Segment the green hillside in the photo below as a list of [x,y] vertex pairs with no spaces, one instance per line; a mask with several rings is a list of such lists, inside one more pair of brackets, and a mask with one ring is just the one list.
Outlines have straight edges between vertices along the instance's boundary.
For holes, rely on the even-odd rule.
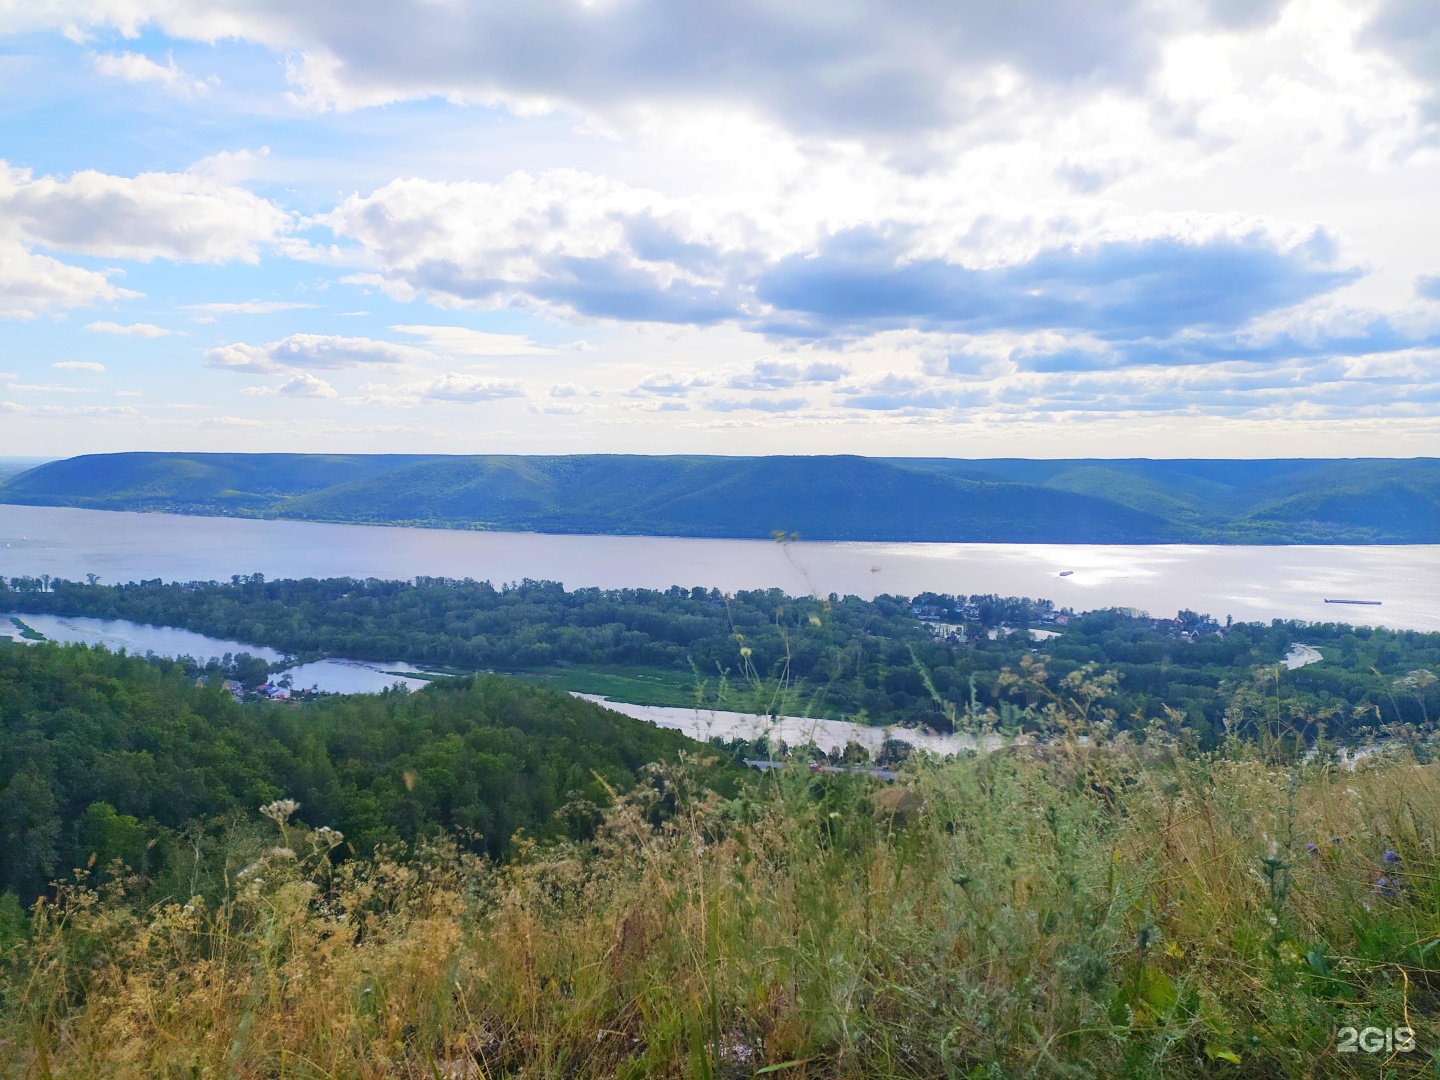
[[567,533],[764,538],[779,531],[817,540],[997,542],[1428,543],[1440,541],[1440,459],[1243,460],[1165,460],[890,459],[849,456],[742,457],[603,455],[539,456],[300,455],[129,453],[85,456],[40,465],[0,482],[0,501],[32,505]]

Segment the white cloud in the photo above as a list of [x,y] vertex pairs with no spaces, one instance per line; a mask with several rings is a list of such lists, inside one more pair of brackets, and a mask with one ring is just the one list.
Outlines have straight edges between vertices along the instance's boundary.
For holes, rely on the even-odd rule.
[[222,179],[215,171],[233,168],[234,154],[223,163],[208,158],[182,173],[142,173],[132,178],[83,169],[63,179],[50,176],[34,177],[31,172],[0,162],[0,220],[26,243],[88,255],[148,262],[158,258],[202,263],[257,262],[261,245],[273,240],[292,226],[291,216],[268,201]]
[[338,369],[371,365],[390,365],[395,366],[424,364],[441,359],[428,350],[368,338],[300,333],[263,345],[234,343],[211,349],[205,355],[206,366],[230,370],[266,374],[285,373],[308,369]]
[[81,371],[103,373],[108,369],[102,364],[97,362],[77,361],[54,362],[51,367],[57,370],[72,371]]
[[284,311],[315,308],[315,304],[309,303],[278,301],[250,300],[239,302],[215,302],[185,305],[185,309],[220,315],[231,314],[250,315],[267,314]]
[[484,332],[463,327],[424,325],[396,325],[389,328],[399,332],[422,337],[430,348],[447,354],[483,357],[506,357],[554,354],[556,350],[535,344],[525,335]]
[[449,373],[444,377],[417,388],[422,400],[459,403],[476,403],[523,396],[523,385],[519,380],[511,379],[476,377],[454,373]]
[[837,382],[849,374],[850,368],[841,362],[817,361],[806,363],[779,360],[773,357],[763,357],[756,360],[748,370],[732,377],[726,384],[734,389],[759,390],[792,388],[798,385],[832,383]]
[[452,403],[469,404],[523,397],[524,387],[520,380],[474,376],[453,372],[435,379],[413,382],[393,387],[382,384],[366,384],[361,395],[345,399],[348,404],[412,407],[424,403]]
[[245,388],[242,392],[250,395],[319,398],[333,398],[338,396],[337,391],[328,383],[306,372],[300,372],[278,386],[273,387],[265,386]]
[[707,374],[689,374],[657,373],[647,377],[627,392],[631,396],[685,397],[693,390],[713,385],[715,378]]
[[112,284],[113,271],[100,272],[70,265],[52,257],[28,251],[19,243],[0,234],[0,317],[30,319],[52,308],[77,307],[138,297],[140,293]]
[[726,412],[743,411],[756,411],[776,413],[793,412],[803,409],[808,405],[807,399],[802,397],[778,398],[756,397],[749,399],[740,400],[728,399],[711,399],[704,402],[704,408],[710,411]]
[[91,59],[95,68],[100,74],[117,78],[130,83],[158,83],[167,90],[179,94],[206,94],[215,80],[208,81],[197,79],[177,67],[173,55],[168,56],[167,64],[162,66],[143,54],[122,52],[113,54],[92,54]]
[[173,331],[148,323],[122,324],[111,321],[96,321],[87,324],[86,329],[91,331],[115,335],[146,338],[155,338],[170,335]]

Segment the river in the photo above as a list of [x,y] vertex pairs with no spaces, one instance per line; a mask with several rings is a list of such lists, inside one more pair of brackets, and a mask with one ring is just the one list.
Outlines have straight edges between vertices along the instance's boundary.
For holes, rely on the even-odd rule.
[[[527,534],[200,517],[0,505],[0,574],[83,578],[89,572],[108,582],[161,578],[168,580],[227,580],[234,574],[262,573],[271,578],[344,576],[407,579],[420,575],[486,579],[498,585],[527,578],[561,581],[568,587],[716,587],[726,590],[778,587],[790,593],[840,594],[993,593],[1046,599],[1080,610],[1121,605],[1168,616],[1183,608],[1244,621],[1289,618],[1440,631],[1440,545],[1370,546],[1273,546],[842,543]],[[1325,598],[1380,600],[1378,608],[1325,604]]]
[[[247,654],[274,663],[284,659],[282,654],[264,646],[222,640],[181,629],[138,624],[128,621],[52,615],[0,613],[0,637],[24,642],[23,625],[48,640],[67,644],[102,645],[112,651],[124,650],[134,656],[152,654],[170,658],[189,656],[202,664],[228,654]],[[295,689],[315,689],[329,693],[376,693],[398,682],[415,691],[426,685],[422,670],[404,662],[384,663],[338,659],[327,659],[290,667],[274,676],[290,675]]]

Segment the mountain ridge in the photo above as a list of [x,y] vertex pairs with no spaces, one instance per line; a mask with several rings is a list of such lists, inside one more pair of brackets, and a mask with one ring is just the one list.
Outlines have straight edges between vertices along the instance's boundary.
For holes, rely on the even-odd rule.
[[201,454],[133,452],[53,460],[0,481],[0,503],[321,521],[561,533],[751,538],[793,533],[810,540],[1071,543],[1440,543],[1440,459],[985,459],[794,456]]

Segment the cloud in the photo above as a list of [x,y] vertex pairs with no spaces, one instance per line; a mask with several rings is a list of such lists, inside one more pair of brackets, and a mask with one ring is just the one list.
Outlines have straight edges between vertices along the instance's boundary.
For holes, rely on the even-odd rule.
[[1288,246],[1259,231],[1197,240],[1167,236],[1044,249],[1018,264],[976,269],[942,259],[908,259],[899,238],[865,226],[832,237],[813,258],[790,256],[763,274],[756,295],[777,310],[771,332],[821,336],[905,326],[971,332],[1059,329],[1086,331],[1108,339],[1167,337],[1187,328],[1233,328],[1269,311],[1297,304],[1357,279],[1360,270],[1335,264],[1332,240],[1321,231]]
[[395,406],[413,406],[425,403],[473,404],[524,396],[524,387],[520,380],[474,376],[452,372],[441,377],[429,380],[413,382],[394,387],[380,384],[365,385],[363,395],[345,399],[348,404]]
[[173,331],[149,323],[121,324],[111,321],[95,321],[86,325],[86,329],[91,331],[115,335],[146,338],[155,338],[170,335]]
[[647,377],[628,392],[628,396],[684,397],[693,390],[714,385],[714,377],[705,374],[683,375],[668,373],[658,373]]
[[293,225],[290,215],[259,196],[226,181],[218,174],[234,167],[235,154],[223,161],[208,158],[182,173],[142,173],[130,179],[85,169],[63,179],[32,174],[0,162],[0,219],[8,222],[26,244],[89,255],[149,262],[155,259],[205,263],[258,262],[259,246],[275,239]]
[[131,83],[158,83],[168,91],[179,94],[206,94],[210,88],[210,83],[194,78],[176,66],[173,55],[169,56],[167,64],[163,66],[143,55],[129,52],[123,52],[116,54],[92,54],[91,62],[100,74],[121,79]]
[[300,333],[263,345],[234,343],[207,350],[204,363],[210,367],[261,374],[285,373],[309,369],[338,369],[371,365],[389,365],[398,366],[428,363],[439,359],[435,354],[423,349],[368,338]]
[[279,396],[317,398],[333,398],[338,396],[337,392],[329,383],[305,372],[300,372],[278,386],[274,387],[263,386],[245,388],[242,393],[261,396]]
[[316,304],[281,301],[250,300],[241,302],[215,302],[185,305],[185,309],[220,315],[225,314],[236,314],[247,315],[268,314],[283,311],[314,308]]
[[340,236],[358,242],[364,257],[378,266],[378,272],[352,275],[347,282],[380,288],[399,300],[425,296],[442,306],[490,309],[511,304],[539,305],[579,315],[635,321],[710,324],[732,317],[742,300],[728,283],[732,260],[745,258],[739,249],[726,256],[727,246],[741,239],[734,223],[711,235],[657,193],[573,170],[559,169],[535,177],[516,172],[497,184],[396,180],[365,196],[353,196],[316,220]]
[[423,325],[396,325],[389,329],[422,337],[430,348],[447,354],[483,357],[506,357],[554,354],[556,350],[534,344],[526,335],[491,333],[463,327]]
[[422,400],[435,402],[476,403],[523,396],[523,383],[514,379],[489,378],[450,373],[442,378],[416,388]]
[[[1440,94],[1440,10],[1429,0],[1382,0],[1373,8],[1374,14],[1364,33],[1365,42],[1378,47],[1401,60],[1413,75],[1429,85],[1433,94]],[[1432,106],[1440,103],[1432,96]]]
[[14,382],[8,382],[6,388],[13,391],[37,393],[91,393],[95,392],[94,388],[86,387],[79,387],[51,384],[30,384]]
[[782,361],[772,358],[761,358],[754,362],[749,371],[732,377],[727,384],[730,388],[754,390],[785,389],[800,385],[830,383],[836,382],[849,374],[849,368],[845,364],[834,362],[813,362],[806,364]]
[[103,373],[108,369],[102,364],[97,362],[75,361],[64,361],[51,364],[51,367],[57,370],[72,371],[81,371]]
[[207,42],[236,37],[263,43],[285,57],[296,101],[318,109],[350,109],[430,97],[507,105],[522,116],[562,105],[586,113],[617,114],[659,100],[693,108],[719,104],[772,118],[790,130],[876,137],[940,129],[964,120],[1011,76],[1057,95],[1083,87],[1140,87],[1160,61],[1167,34],[1267,23],[1280,6],[1277,0],[1244,4],[1220,0],[1176,5],[1153,0],[1104,0],[1086,5],[1067,0],[1031,0],[1021,8],[983,4],[939,5],[923,0],[831,6],[821,13],[805,5],[673,3],[668,0],[634,0],[621,4],[515,4],[492,0],[450,5],[408,0],[375,8],[360,20],[346,4],[288,4],[278,0],[220,0],[201,6],[154,0],[111,5],[53,3],[18,18],[20,26],[108,25],[132,34],[151,19],[172,36]]
[[78,307],[139,297],[140,293],[112,284],[113,271],[96,271],[70,265],[52,257],[28,251],[19,243],[0,234],[0,318],[30,319],[53,308]]
[[744,400],[724,399],[707,399],[702,406],[709,411],[727,412],[740,411],[760,411],[773,413],[792,412],[805,408],[808,404],[807,399],[800,397],[779,398],[756,397]]

